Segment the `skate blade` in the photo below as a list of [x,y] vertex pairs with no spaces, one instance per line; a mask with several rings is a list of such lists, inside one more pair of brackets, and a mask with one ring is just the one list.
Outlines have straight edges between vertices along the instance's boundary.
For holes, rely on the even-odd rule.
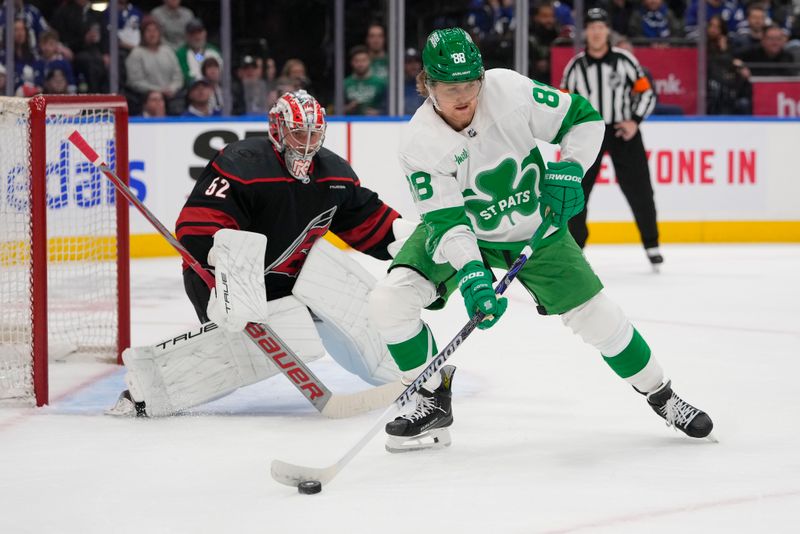
[[393,453],[399,453],[423,450],[440,449],[450,446],[452,442],[448,428],[441,428],[422,433],[417,436],[408,437],[404,436],[388,436],[385,447],[388,452]]
[[706,439],[713,443],[719,443],[719,441],[713,433],[710,433],[710,434],[706,436]]
[[652,272],[655,274],[660,274],[661,270],[660,269],[660,264],[651,264]]

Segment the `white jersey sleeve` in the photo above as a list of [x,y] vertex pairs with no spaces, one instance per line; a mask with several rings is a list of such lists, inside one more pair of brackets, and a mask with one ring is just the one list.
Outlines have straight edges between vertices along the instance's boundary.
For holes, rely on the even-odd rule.
[[530,117],[530,123],[534,137],[555,144],[559,144],[561,149],[561,160],[579,163],[585,173],[594,162],[601,146],[605,129],[602,118],[586,99],[580,95],[567,93],[531,79],[530,94],[532,103]]
[[407,180],[418,211],[428,231],[426,249],[436,263],[449,263],[458,270],[469,261],[481,259],[472,225],[466,215],[461,186],[457,178],[457,159],[449,157],[442,158],[442,154],[460,153],[466,151],[466,140],[448,126],[436,114],[429,99],[416,113],[407,134],[401,142],[400,163]]

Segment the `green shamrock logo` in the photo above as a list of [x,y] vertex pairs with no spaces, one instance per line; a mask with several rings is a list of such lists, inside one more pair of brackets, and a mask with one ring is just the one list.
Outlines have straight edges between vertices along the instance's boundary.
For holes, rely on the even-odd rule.
[[[533,191],[537,174],[535,165],[527,169],[515,185],[515,179],[519,173],[516,161],[511,158],[507,158],[494,168],[479,173],[475,179],[476,188],[491,198],[491,200],[471,199],[465,199],[465,205],[467,210],[475,215],[475,222],[480,230],[491,231],[496,229],[501,225],[503,217],[508,217],[509,222],[514,225],[512,214],[517,212],[524,217],[535,213],[539,202]],[[465,198],[476,194],[468,189],[464,193]]]

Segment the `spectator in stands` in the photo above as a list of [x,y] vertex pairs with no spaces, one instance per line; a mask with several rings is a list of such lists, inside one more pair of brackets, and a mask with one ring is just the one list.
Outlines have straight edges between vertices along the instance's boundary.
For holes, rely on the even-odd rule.
[[386,113],[386,81],[372,75],[370,68],[370,56],[366,46],[359,45],[352,48],[349,55],[352,72],[344,81],[345,113],[355,115],[380,115]]
[[370,67],[373,75],[383,80],[388,80],[388,60],[386,52],[386,43],[384,27],[378,23],[373,23],[368,26],[365,40],[365,44],[368,50],[370,57]]
[[718,14],[710,18],[707,27],[707,88],[706,109],[707,113],[712,115],[727,114],[751,114],[751,88],[749,82],[750,72],[740,59],[735,59],[730,49],[727,37],[727,26]]
[[208,82],[211,88],[211,97],[210,104],[213,110],[221,112],[223,108],[223,104],[224,94],[221,85],[221,70],[219,62],[213,57],[209,57],[204,60],[201,66],[202,79]]
[[732,51],[735,55],[739,55],[751,49],[759,47],[767,24],[767,14],[765,6],[760,3],[754,3],[749,6],[747,10],[747,19],[732,36],[730,42]]
[[186,27],[186,43],[175,51],[177,56],[185,82],[188,85],[202,77],[201,70],[201,63],[207,58],[215,58],[222,65],[222,57],[220,52],[214,45],[207,43],[207,33],[203,22],[199,19],[195,18],[188,23]]
[[181,6],[181,0],[163,0],[163,5],[159,6],[152,10],[151,15],[158,22],[163,34],[163,41],[175,51],[186,43],[186,27],[195,17],[193,12],[188,8]]
[[263,67],[253,55],[244,55],[240,61],[232,88],[233,96],[233,114],[238,115],[265,115],[268,110],[268,91],[266,82],[263,78]]
[[69,94],[69,86],[66,74],[62,69],[54,68],[46,73],[42,92],[45,94]]
[[53,18],[53,26],[58,32],[61,38],[74,55],[75,75],[77,79],[79,92],[103,93],[108,91],[108,74],[107,70],[109,62],[106,23],[102,14],[91,9],[90,0],[69,0],[55,11]]
[[212,89],[209,83],[203,79],[198,79],[191,84],[187,92],[187,107],[182,116],[191,117],[203,117],[216,116],[220,115],[220,111],[214,109],[211,103]]
[[160,91],[149,91],[147,94],[144,102],[142,116],[147,117],[166,117],[166,104],[163,93]]
[[19,89],[22,85],[26,85],[22,96],[30,96],[39,92],[43,81],[44,72],[37,68],[39,63],[33,50],[31,50],[27,37],[24,19],[19,19],[15,20],[13,37],[14,43],[14,64],[15,70],[14,85],[15,89]]
[[618,34],[623,35],[629,35],[629,24],[634,11],[636,8],[632,0],[610,0],[608,12],[609,14],[612,30]]
[[561,29],[561,33],[562,37],[575,38],[575,21],[573,16],[571,3],[562,2],[559,0],[554,0],[553,4],[557,21]]
[[22,97],[31,97],[41,92],[41,82],[37,82],[34,68],[30,65],[25,65],[20,68],[19,74],[17,77],[19,83],[16,88],[15,96]]
[[[706,0],[707,10],[706,15],[708,19],[717,14],[726,24],[728,32],[735,32],[740,24],[744,21],[745,17],[744,10],[738,0]],[[685,14],[686,30],[686,35],[697,38],[697,26],[698,4],[699,0],[691,0]]]
[[42,73],[42,78],[44,78],[44,73],[54,69],[59,69],[63,71],[68,83],[68,93],[76,93],[77,87],[76,81],[71,64],[63,55],[60,51],[61,49],[58,33],[54,30],[47,30],[41,34],[39,39],[40,57],[39,65],[36,69]]
[[551,83],[550,49],[554,40],[559,37],[560,31],[555,14],[555,9],[550,1],[544,0],[534,6],[529,42],[529,75],[534,79],[549,84]]
[[417,75],[422,71],[422,61],[419,53],[415,48],[410,48],[405,51],[404,66],[404,115],[413,115],[421,104],[425,101],[425,97],[419,94],[417,90]]
[[[143,17],[142,11],[127,0],[118,0],[118,21],[117,26],[120,51],[125,55],[121,57],[122,62],[129,52],[131,50],[140,44],[141,36],[141,24]],[[105,12],[105,20],[110,25],[110,7]]]
[[753,76],[793,76],[797,74],[797,69],[793,68],[794,57],[782,47],[786,44],[787,38],[783,30],[775,25],[768,25],[764,31],[760,47],[749,50],[740,55],[740,59],[745,62]]
[[[15,0],[15,18],[23,21],[29,48],[36,51],[41,33],[49,29],[49,25],[37,7],[24,2],[21,0]],[[4,48],[5,38],[5,1],[0,1],[0,60],[4,61],[5,52]]]
[[156,90],[162,92],[166,100],[168,113],[175,115],[180,114],[183,109],[183,96],[182,89],[184,85],[183,76],[174,51],[168,46],[161,43],[161,35],[158,23],[153,18],[145,18],[142,24],[142,35],[141,44],[132,50],[125,62],[128,77],[127,85],[135,100],[141,103],[149,91]]
[[[793,6],[791,0],[756,0],[764,6],[766,13],[767,23],[776,25],[788,33],[791,27],[793,16]],[[800,5],[800,3],[795,3],[795,5]]]
[[513,68],[513,60],[514,38],[512,23],[514,15],[514,0],[472,0],[466,23],[466,30],[481,49],[485,67],[487,69],[498,67]]
[[274,80],[274,83],[268,94],[267,108],[270,109],[276,103],[278,98],[287,92],[294,92],[301,88],[297,86],[295,81],[289,78],[281,76]]
[[654,39],[676,37],[682,37],[682,24],[664,2],[664,0],[642,0],[639,8],[633,10],[629,24],[629,31],[628,35],[631,37],[643,37],[649,39]]
[[281,76],[293,80],[295,86],[299,89],[303,89],[312,94],[312,89],[310,80],[307,74],[306,66],[302,60],[295,58],[290,58],[285,63],[281,72]]

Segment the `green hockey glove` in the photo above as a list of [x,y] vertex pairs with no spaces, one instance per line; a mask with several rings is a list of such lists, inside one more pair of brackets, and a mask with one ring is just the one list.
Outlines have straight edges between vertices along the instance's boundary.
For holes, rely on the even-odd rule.
[[544,218],[548,207],[552,217],[552,224],[557,227],[563,227],[574,216],[581,212],[585,208],[584,195],[581,183],[583,172],[579,164],[572,162],[549,162],[540,189],[540,214]]
[[487,316],[478,326],[479,329],[487,329],[494,325],[504,313],[507,307],[507,298],[498,299],[493,289],[491,272],[479,261],[469,261],[458,273],[459,287],[463,297],[469,316],[474,316],[479,310]]

